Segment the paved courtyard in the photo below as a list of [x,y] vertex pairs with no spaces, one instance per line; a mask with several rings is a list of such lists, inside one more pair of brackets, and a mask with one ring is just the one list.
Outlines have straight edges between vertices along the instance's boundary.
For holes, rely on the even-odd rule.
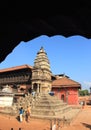
[[[28,123],[25,121],[24,120],[21,124],[15,117],[6,116],[4,115],[0,115],[0,130],[51,130],[50,127],[50,121],[46,120],[34,119],[30,119],[29,123]],[[63,124],[60,125],[60,130],[91,130],[91,106],[85,106],[84,108],[71,123],[70,125],[68,124],[67,124],[63,126]]]

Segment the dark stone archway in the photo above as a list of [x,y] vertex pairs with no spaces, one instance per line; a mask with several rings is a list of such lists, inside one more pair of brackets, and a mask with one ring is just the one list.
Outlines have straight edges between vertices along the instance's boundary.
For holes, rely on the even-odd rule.
[[37,85],[38,87],[37,83],[34,83],[33,88],[34,91],[37,92]]
[[0,5],[0,62],[2,62],[6,57],[9,53],[11,53],[14,48],[22,41],[28,41],[41,35],[45,35],[49,36],[60,35],[67,37],[75,35],[79,35],[83,36],[87,38],[91,38],[91,2],[86,0],[81,0],[77,1],[77,0],[72,1],[62,0],[58,2],[60,3],[56,2],[58,1],[54,2],[52,0],[52,3],[46,2],[48,1],[44,2],[44,1],[40,3],[36,1],[37,2],[27,2],[23,1],[19,3],[19,2],[14,1],[10,2],[2,2]]

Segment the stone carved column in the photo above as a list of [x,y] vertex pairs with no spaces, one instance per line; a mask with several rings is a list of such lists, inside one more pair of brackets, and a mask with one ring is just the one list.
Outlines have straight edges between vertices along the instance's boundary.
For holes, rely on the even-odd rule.
[[39,84],[37,84],[37,93],[39,93]]

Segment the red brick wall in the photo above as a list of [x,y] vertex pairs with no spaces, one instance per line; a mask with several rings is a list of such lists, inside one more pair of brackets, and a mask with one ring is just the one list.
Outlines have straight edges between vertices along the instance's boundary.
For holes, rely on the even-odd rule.
[[64,89],[53,88],[52,92],[53,91],[55,92],[55,96],[56,95],[65,102],[66,102],[70,105],[78,105],[79,104],[78,99],[78,88],[74,88],[70,87],[71,88],[62,88]]
[[78,105],[79,104],[78,99],[78,89],[76,88],[69,88],[68,99],[68,104],[73,105]]

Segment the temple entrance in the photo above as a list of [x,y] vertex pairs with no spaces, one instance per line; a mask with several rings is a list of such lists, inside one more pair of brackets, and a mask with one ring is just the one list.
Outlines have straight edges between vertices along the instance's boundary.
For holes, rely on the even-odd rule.
[[34,83],[33,89],[36,93],[37,91],[37,83]]
[[61,95],[61,100],[65,101],[64,100],[64,94]]

